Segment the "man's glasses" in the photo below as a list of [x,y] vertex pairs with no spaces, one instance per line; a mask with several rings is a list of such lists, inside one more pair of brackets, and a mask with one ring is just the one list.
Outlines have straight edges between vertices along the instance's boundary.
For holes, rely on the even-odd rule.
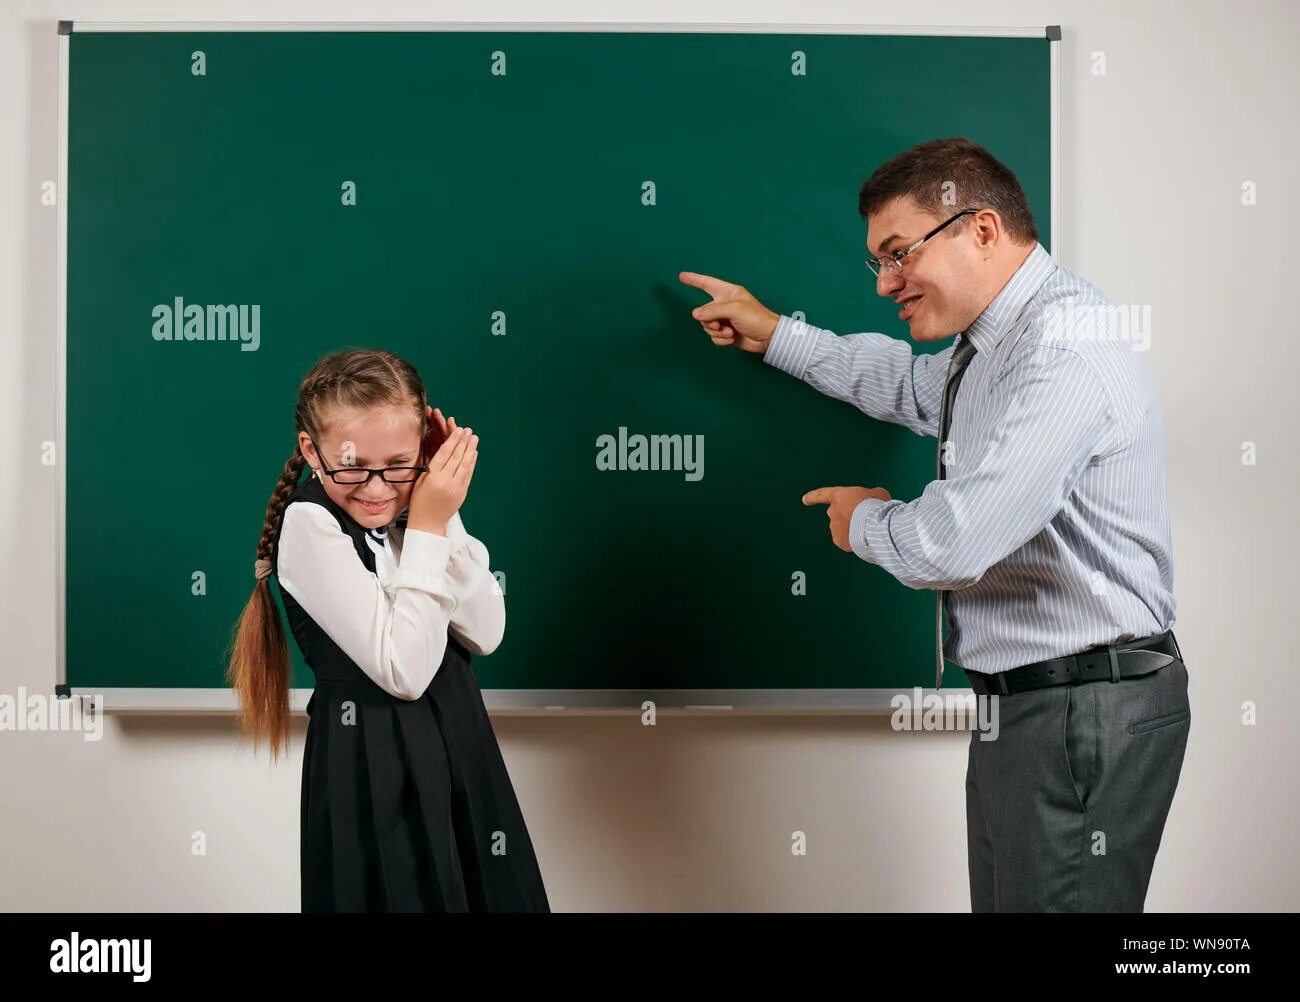
[[[399,466],[375,469],[352,466],[347,466],[331,470],[326,466],[323,454],[313,438],[309,435],[320,462],[322,472],[330,476],[337,485],[358,485],[367,484],[373,475],[379,474],[386,483],[405,483],[413,481],[430,468],[426,465],[412,466]],[[420,456],[423,458],[423,448]]]
[[882,272],[892,275],[901,273],[903,259],[908,255],[914,252],[939,232],[956,220],[965,216],[980,211],[972,207],[961,211],[936,227],[908,247],[890,253],[881,258],[866,258],[866,265],[878,279]]

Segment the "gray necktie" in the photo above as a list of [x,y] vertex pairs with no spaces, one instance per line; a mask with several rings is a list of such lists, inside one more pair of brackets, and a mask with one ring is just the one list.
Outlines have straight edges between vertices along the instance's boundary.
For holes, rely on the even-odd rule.
[[[958,340],[950,362],[941,407],[938,438],[937,479],[945,479],[944,448],[951,422],[953,404],[959,384],[966,368],[977,349],[966,334],[958,334]],[[941,687],[944,668],[943,635],[946,590],[938,589],[936,593],[936,690]]]

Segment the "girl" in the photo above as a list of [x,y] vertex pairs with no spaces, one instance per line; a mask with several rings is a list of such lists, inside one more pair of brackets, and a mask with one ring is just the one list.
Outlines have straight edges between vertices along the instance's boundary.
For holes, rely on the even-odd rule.
[[[535,855],[475,677],[470,656],[494,651],[504,632],[504,603],[483,544],[466,532],[459,514],[477,459],[477,436],[428,407],[422,382],[411,364],[384,350],[350,350],[322,358],[301,383],[295,415],[299,441],[271,497],[256,555],[256,587],[238,623],[227,675],[240,700],[242,730],[255,741],[268,736],[274,759],[289,743],[288,654],[282,623],[266,578],[274,573],[295,640],[315,678],[304,753],[301,798],[301,896],[303,911],[550,911]],[[305,465],[312,475],[297,483]]]

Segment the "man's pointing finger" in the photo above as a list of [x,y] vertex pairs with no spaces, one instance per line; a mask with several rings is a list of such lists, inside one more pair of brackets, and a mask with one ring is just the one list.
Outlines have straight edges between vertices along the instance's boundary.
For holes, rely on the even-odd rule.
[[833,493],[836,488],[828,487],[823,487],[809,492],[804,495],[802,500],[805,505],[822,504],[830,504],[833,499]]
[[733,288],[732,284],[715,277],[697,273],[684,271],[679,273],[679,278],[683,283],[700,289],[716,298],[728,295],[732,292]]

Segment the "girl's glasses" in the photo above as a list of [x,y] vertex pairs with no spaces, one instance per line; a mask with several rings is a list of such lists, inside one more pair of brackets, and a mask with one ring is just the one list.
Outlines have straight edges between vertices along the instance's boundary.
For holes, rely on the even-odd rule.
[[[322,472],[330,476],[337,485],[358,485],[367,484],[373,475],[379,474],[384,481],[390,483],[404,483],[413,481],[429,469],[427,465],[411,466],[399,466],[383,468],[365,468],[353,466],[347,466],[331,470],[326,466],[323,454],[313,438],[309,435],[320,462]],[[423,449],[420,456],[423,458]]]

